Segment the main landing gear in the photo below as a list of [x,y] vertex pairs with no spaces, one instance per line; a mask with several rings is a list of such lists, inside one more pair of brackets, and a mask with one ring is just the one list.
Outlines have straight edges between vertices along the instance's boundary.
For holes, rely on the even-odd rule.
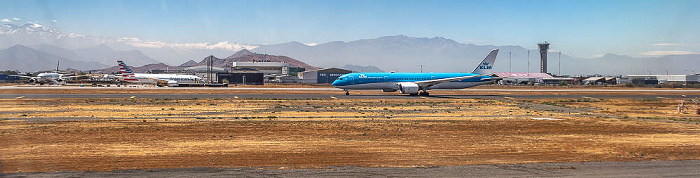
[[429,96],[429,93],[428,92],[424,90],[424,91],[419,93],[420,96]]
[[408,95],[412,96],[429,96],[429,93],[427,91],[423,91],[418,93],[412,93]]

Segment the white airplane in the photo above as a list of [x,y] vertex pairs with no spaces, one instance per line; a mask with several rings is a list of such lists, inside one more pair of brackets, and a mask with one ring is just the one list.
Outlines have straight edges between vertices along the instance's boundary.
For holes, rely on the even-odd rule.
[[29,78],[29,82],[33,84],[37,83],[42,84],[54,84],[59,85],[64,84],[65,80],[69,78],[74,78],[80,76],[67,76],[64,74],[60,74],[58,71],[60,63],[60,61],[59,61],[56,68],[55,72],[47,72],[39,73],[36,77],[24,76],[18,76],[24,78]]
[[471,73],[353,73],[342,75],[331,84],[335,87],[344,89],[347,95],[349,95],[349,90],[381,90],[385,92],[393,92],[398,91],[405,94],[429,96],[427,90],[436,89],[461,89],[495,82],[502,78],[494,77],[489,74],[495,61],[499,49],[493,49],[486,57]]
[[119,63],[120,71],[122,75],[122,80],[128,82],[134,83],[149,84],[154,84],[158,86],[167,86],[196,85],[200,85],[205,83],[200,77],[192,75],[166,74],[155,74],[135,73],[122,61],[116,61]]

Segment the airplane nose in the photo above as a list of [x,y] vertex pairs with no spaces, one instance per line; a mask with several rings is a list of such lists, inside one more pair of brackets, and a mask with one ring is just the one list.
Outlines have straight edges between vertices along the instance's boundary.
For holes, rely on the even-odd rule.
[[336,79],[332,84],[333,86],[337,86],[339,83],[338,79],[337,81]]

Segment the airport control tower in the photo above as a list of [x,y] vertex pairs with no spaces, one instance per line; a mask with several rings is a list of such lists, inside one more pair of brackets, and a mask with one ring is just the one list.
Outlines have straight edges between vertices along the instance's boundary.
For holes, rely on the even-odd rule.
[[540,67],[540,72],[543,73],[547,73],[547,54],[549,47],[550,44],[546,41],[543,43],[538,44],[540,53],[541,60],[540,62],[541,66]]

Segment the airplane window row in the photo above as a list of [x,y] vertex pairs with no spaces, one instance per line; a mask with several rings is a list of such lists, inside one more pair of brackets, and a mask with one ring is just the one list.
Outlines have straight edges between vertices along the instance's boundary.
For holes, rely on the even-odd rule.
[[187,78],[170,78],[170,80],[183,81],[195,81],[195,79]]

